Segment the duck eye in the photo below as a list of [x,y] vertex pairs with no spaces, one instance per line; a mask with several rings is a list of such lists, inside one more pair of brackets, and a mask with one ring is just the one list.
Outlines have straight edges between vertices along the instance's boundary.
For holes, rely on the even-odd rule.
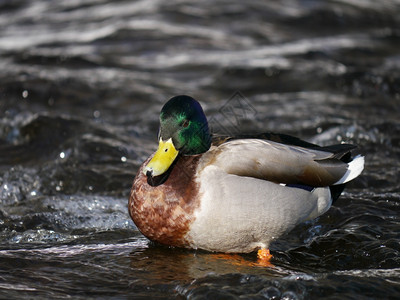
[[189,125],[189,121],[186,119],[185,119],[182,124],[181,126],[184,128],[188,127]]

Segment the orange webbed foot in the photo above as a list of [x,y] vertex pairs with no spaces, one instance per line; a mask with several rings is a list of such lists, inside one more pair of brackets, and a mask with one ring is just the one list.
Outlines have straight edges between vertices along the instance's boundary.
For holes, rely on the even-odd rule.
[[259,263],[266,264],[270,264],[270,261],[273,256],[271,254],[269,250],[270,249],[262,248],[260,249],[259,249],[257,253],[258,261]]

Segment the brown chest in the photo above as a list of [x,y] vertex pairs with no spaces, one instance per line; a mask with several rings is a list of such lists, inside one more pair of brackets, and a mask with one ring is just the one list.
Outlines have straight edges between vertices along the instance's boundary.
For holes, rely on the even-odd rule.
[[133,184],[129,201],[129,212],[134,222],[140,231],[149,239],[166,245],[175,246],[185,246],[189,241],[185,240],[186,233],[190,230],[190,226],[194,219],[194,210],[200,206],[198,193],[199,187],[195,180],[195,172],[200,156],[191,156],[187,157],[181,157],[173,167],[167,179],[164,183],[157,186],[152,186],[148,184],[147,177],[143,174],[142,170],[147,161],[142,166],[139,170]]

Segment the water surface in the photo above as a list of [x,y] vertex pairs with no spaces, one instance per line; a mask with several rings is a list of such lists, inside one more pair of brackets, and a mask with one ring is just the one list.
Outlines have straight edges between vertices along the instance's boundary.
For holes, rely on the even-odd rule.
[[[190,1],[44,1],[21,1],[0,2],[0,297],[10,299],[107,298],[272,299],[345,299],[398,298],[400,294],[400,177],[400,104],[400,6],[398,1],[205,1],[198,3]],[[201,102],[215,130],[225,133],[273,131],[291,134],[322,145],[344,142],[358,144],[357,153],[366,154],[366,169],[360,177],[348,185],[343,195],[327,213],[316,220],[301,225],[271,246],[274,268],[254,266],[254,254],[241,255],[233,261],[210,253],[155,246],[141,235],[129,218],[127,203],[132,180],[143,160],[156,148],[159,111],[166,100],[177,94],[190,94]],[[246,103],[247,110],[234,118],[225,110],[238,100]]]

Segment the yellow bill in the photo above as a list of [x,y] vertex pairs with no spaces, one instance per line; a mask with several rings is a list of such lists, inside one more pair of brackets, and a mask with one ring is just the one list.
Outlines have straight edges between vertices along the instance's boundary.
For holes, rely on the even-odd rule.
[[148,164],[144,167],[143,173],[146,175],[150,175],[154,177],[165,173],[172,164],[177,156],[179,152],[175,148],[171,138],[164,142],[161,137],[159,141],[159,146],[155,154]]

